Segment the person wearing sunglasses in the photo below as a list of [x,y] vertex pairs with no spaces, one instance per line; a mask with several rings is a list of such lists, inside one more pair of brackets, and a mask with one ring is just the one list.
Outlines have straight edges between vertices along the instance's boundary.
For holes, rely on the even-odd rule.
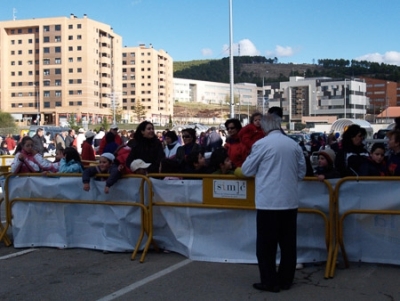
[[238,119],[233,118],[229,119],[225,122],[225,126],[228,132],[228,136],[226,142],[224,146],[227,150],[229,158],[235,167],[241,167],[247,156],[247,150],[241,142],[239,137],[239,133],[242,129],[242,125]]
[[176,152],[176,159],[180,165],[185,165],[186,163],[186,159],[189,154],[196,151],[200,151],[201,150],[201,146],[197,143],[196,142],[196,133],[195,129],[190,128],[182,129],[182,133],[183,145],[179,147],[178,148]]

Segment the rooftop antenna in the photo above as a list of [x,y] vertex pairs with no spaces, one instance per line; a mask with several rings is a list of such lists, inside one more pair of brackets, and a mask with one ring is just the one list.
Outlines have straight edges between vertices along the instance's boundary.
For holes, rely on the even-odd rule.
[[16,8],[13,8],[13,19],[15,22],[16,18],[16,14],[17,12]]

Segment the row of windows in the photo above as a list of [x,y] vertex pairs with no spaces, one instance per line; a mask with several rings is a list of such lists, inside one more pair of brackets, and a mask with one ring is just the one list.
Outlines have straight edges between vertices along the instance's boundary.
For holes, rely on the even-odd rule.
[[[82,84],[82,79],[69,79],[68,82],[70,84]],[[24,82],[11,82],[11,86],[13,87],[18,86],[24,86]],[[61,79],[57,79],[54,81],[54,85],[57,86],[61,86],[62,84],[62,83]],[[51,81],[49,80],[44,80],[43,82],[43,86],[51,86]],[[38,82],[34,83],[32,82],[28,82],[27,85],[30,86],[38,86],[39,84]],[[94,85],[98,85],[98,81],[96,81],[95,80]]]
[[[61,90],[57,90],[55,91],[43,91],[43,97],[51,97],[52,92],[55,92],[53,93],[55,97],[60,97],[62,96],[62,92]],[[11,93],[11,97],[22,97],[27,96],[31,97],[35,96],[35,94],[34,92],[22,93],[24,92],[19,92],[17,93]],[[68,93],[68,95],[82,95],[82,90],[69,90]]]
[[[51,53],[51,47],[43,47],[43,53]],[[61,53],[61,47],[57,46],[58,47],[54,47],[54,53]],[[82,49],[82,46],[77,46],[76,50],[79,51],[83,50]],[[22,55],[23,53],[23,51],[22,50],[18,50],[17,53],[18,55]],[[68,49],[68,51],[74,51],[73,47],[71,46],[69,46]],[[15,55],[16,53],[16,51],[12,50],[11,51],[11,55]],[[28,50],[28,54],[33,54],[33,50]],[[37,54],[39,53],[39,49],[35,49],[35,53]]]
[[[28,33],[39,32],[39,28],[37,27],[33,28],[16,29],[12,29],[10,30],[10,34],[19,34]],[[43,31],[45,32],[49,32],[53,27],[54,29],[54,31],[61,31],[61,25],[54,25],[54,27],[47,25],[48,26],[43,26]],[[69,24],[68,27],[68,29],[73,29],[73,24]],[[77,24],[77,29],[81,29],[82,27],[82,25],[81,24]]]
[[[140,98],[140,101],[143,102],[148,101],[146,102],[151,102],[151,98],[146,99],[144,98]],[[129,100],[131,103],[135,103],[135,100],[137,99],[133,98],[129,98]],[[122,101],[123,103],[127,103],[128,101],[128,99],[127,98],[123,98]]]
[[[68,104],[68,106],[82,106],[82,101],[69,101]],[[11,103],[11,107],[13,108],[20,107],[20,108],[25,106],[21,103]],[[50,108],[52,103],[44,101],[46,102],[43,102],[43,107],[46,108]],[[55,107],[60,107],[62,106],[62,102],[58,101],[57,100],[54,104]],[[27,106],[30,107],[36,107],[36,103],[28,103]]]

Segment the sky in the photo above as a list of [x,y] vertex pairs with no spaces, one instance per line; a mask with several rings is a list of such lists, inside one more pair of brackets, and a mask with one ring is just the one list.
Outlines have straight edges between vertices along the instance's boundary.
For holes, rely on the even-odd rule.
[[[258,55],[270,58],[276,57],[280,63],[309,64],[317,63],[319,59],[330,59],[363,60],[396,65],[400,65],[400,0],[232,0],[232,19],[233,51],[234,55]],[[230,33],[229,28],[229,0],[70,0],[66,1],[58,0],[0,0],[0,21],[10,21],[15,16],[17,20],[53,17],[69,17],[71,13],[80,18],[85,14],[91,19],[111,25],[115,33],[122,36],[124,46],[153,45],[154,49],[167,51],[174,61],[184,61],[210,59],[220,59],[229,56]]]

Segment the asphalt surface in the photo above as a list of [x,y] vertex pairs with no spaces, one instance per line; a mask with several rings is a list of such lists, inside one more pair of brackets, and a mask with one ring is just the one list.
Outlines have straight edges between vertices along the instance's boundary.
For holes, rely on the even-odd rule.
[[[143,264],[137,260],[130,261],[131,253],[104,253],[100,251],[81,249],[66,249],[46,248],[16,249],[12,247],[5,247],[4,243],[0,241],[0,300],[101,300],[105,301],[112,300],[226,300],[361,300],[400,300],[400,266],[362,263],[351,263],[350,269],[346,269],[339,262],[334,279],[324,279],[325,263],[306,265],[304,269],[296,271],[295,282],[290,290],[277,293],[264,292],[253,289],[252,284],[259,281],[257,264],[245,264],[216,263],[192,261],[179,254],[149,251]],[[0,213],[4,222],[4,209]],[[11,237],[13,232],[9,231]]]

